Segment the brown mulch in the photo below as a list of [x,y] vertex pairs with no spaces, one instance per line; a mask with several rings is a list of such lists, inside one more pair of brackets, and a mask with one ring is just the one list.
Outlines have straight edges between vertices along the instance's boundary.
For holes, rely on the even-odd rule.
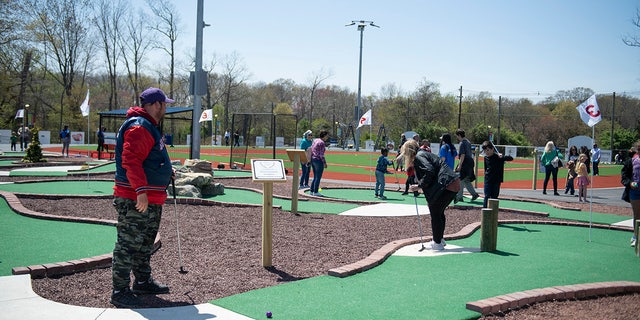
[[[330,269],[360,260],[393,240],[416,237],[418,233],[416,217],[355,217],[320,214],[302,214],[298,216],[277,209],[273,209],[273,268],[261,267],[261,208],[196,205],[176,205],[179,216],[182,256],[182,266],[189,272],[183,275],[178,272],[180,265],[178,254],[174,207],[172,203],[165,205],[160,232],[163,246],[151,257],[154,278],[170,286],[171,294],[144,297],[148,307],[166,307],[205,303],[211,300],[239,293],[324,274]],[[503,315],[482,318],[493,319],[503,316],[508,319],[564,319],[587,318],[637,319],[640,295],[628,295],[587,300],[542,303]],[[35,279],[31,282],[36,293],[50,300],[74,305],[110,308],[111,268],[105,268],[55,278]],[[115,212],[109,199],[74,199],[54,200],[25,198],[20,199],[27,208],[48,214],[90,217],[115,220]],[[481,210],[447,209],[447,234],[455,233],[468,224],[480,221]],[[632,211],[627,207],[603,206],[593,205],[593,211],[630,216]],[[220,179],[224,185],[261,189],[260,185],[248,179]],[[547,219],[533,216],[501,212],[499,219]],[[290,184],[274,184],[274,194],[290,196]],[[429,216],[421,216],[425,236],[431,236]],[[571,204],[589,211],[588,204]],[[0,181],[25,179],[0,177]]]

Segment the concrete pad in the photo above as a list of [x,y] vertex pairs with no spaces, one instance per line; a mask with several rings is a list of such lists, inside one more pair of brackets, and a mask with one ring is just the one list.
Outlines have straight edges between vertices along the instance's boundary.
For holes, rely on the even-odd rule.
[[[467,248],[449,244],[445,245],[445,250],[440,251],[428,249],[421,251],[419,250],[422,248],[421,244],[416,244],[412,245],[409,245],[401,248],[394,253],[393,256],[421,257],[433,257],[452,254],[462,254],[469,253],[480,252],[480,248]],[[425,245],[426,248],[426,242]]]
[[[379,204],[361,206],[341,213],[339,215],[356,216],[369,216],[388,217],[411,216],[416,216],[416,208],[415,204],[411,205],[405,204],[381,203]],[[418,211],[420,215],[426,215],[430,214],[428,206],[418,204]]]
[[250,318],[218,306],[206,303],[197,305],[167,308],[127,309],[103,308],[93,308],[69,305],[56,302],[42,298],[32,291],[30,275],[0,276],[0,320],[9,319],[37,320],[41,319],[64,320],[79,320],[94,319],[98,320],[143,319],[167,320],[174,319],[195,319],[202,320],[206,319],[227,320],[249,320]]
[[633,219],[630,219],[626,220],[611,224],[614,226],[620,226],[633,228]]
[[77,165],[73,166],[50,166],[40,167],[26,168],[14,169],[11,171],[20,172],[67,172],[71,170],[81,170],[83,166],[80,166]]

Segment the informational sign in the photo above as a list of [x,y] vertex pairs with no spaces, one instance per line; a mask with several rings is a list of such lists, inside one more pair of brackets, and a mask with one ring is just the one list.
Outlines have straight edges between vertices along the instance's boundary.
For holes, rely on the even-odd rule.
[[70,144],[74,145],[77,144],[85,144],[85,139],[84,137],[85,133],[83,132],[71,132],[71,135]]
[[282,159],[251,159],[251,163],[252,175],[253,181],[259,182],[261,181],[284,182],[286,181],[286,178],[284,166]]

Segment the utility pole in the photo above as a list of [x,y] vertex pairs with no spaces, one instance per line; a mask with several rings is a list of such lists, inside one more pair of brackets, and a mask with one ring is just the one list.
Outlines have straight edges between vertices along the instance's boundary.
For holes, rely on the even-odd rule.
[[[358,124],[358,121],[361,115],[361,106],[362,108],[361,99],[361,89],[362,67],[362,60],[363,38],[363,32],[366,26],[371,26],[375,27],[380,28],[379,26],[375,25],[373,21],[369,21],[359,20],[361,21],[352,20],[350,24],[346,25],[347,26],[357,25],[357,29],[360,33],[359,65],[358,85],[357,98],[357,105],[355,121],[356,125]],[[360,130],[358,127],[356,130],[355,145],[356,151],[359,151],[360,139]]]
[[191,146],[190,155],[191,159],[200,159],[200,145],[201,141],[200,136],[200,124],[199,119],[202,111],[201,102],[201,96],[206,94],[205,90],[201,90],[203,83],[206,84],[206,78],[202,69],[202,57],[203,35],[203,30],[207,25],[203,20],[203,0],[197,0],[197,7],[196,37],[195,68],[193,83],[193,88],[194,102],[192,114]]
[[500,138],[501,120],[501,96],[499,96],[498,107],[498,115],[497,134],[497,143],[499,146],[500,142]]
[[460,91],[459,98],[459,107],[458,124],[458,128],[461,128],[461,116],[462,98],[462,86],[460,86],[459,93]]

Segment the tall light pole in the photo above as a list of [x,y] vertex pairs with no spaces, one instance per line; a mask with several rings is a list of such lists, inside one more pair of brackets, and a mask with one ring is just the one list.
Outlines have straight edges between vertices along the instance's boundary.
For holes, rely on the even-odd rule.
[[356,151],[359,151],[360,137],[360,129],[357,127],[361,112],[361,89],[362,67],[362,59],[363,37],[363,31],[367,25],[379,28],[379,26],[375,25],[373,21],[367,21],[361,20],[357,21],[353,19],[350,24],[346,25],[347,26],[357,25],[357,29],[360,33],[359,65],[358,83],[357,102],[357,108],[355,117],[356,127],[356,139],[355,143]]
[[195,64],[195,68],[193,86],[194,104],[192,114],[191,146],[190,157],[192,159],[200,159],[200,145],[201,141],[200,136],[200,126],[199,119],[202,112],[201,103],[201,96],[206,94],[206,90],[202,87],[206,87],[206,75],[202,69],[202,57],[203,35],[203,29],[209,25],[204,22],[203,17],[203,0],[198,0],[197,3],[196,41]]
[[218,121],[218,114],[215,114],[214,117],[214,145],[217,145],[217,139]]

